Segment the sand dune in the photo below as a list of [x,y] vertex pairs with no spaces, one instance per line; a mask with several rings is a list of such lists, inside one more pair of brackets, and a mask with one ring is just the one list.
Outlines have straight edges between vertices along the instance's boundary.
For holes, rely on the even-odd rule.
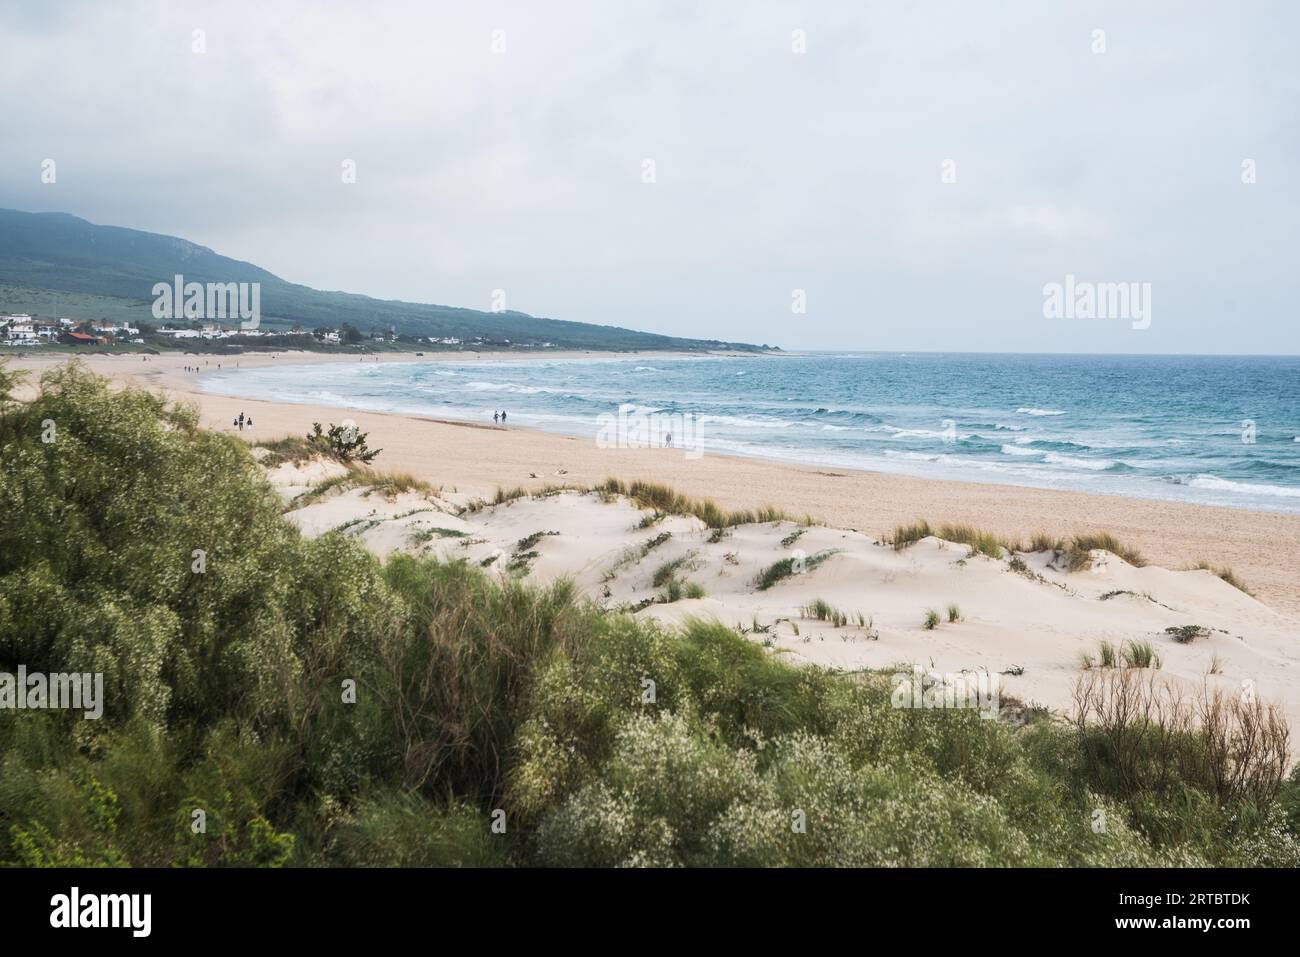
[[[1260,697],[1281,703],[1293,725],[1300,719],[1300,624],[1206,572],[1135,566],[1098,549],[1088,569],[1069,573],[1051,551],[1022,554],[1023,569],[932,536],[899,550],[859,531],[782,521],[743,525],[718,532],[694,517],[656,516],[622,496],[566,489],[484,506],[466,492],[404,493],[389,498],[366,486],[333,490],[309,504],[299,504],[304,470],[286,464],[270,473],[289,501],[289,518],[311,536],[339,528],[382,556],[397,550],[469,561],[493,574],[525,576],[540,583],[569,577],[593,602],[672,623],[689,616],[715,619],[790,659],[844,670],[885,669],[915,664],[943,673],[982,672],[998,676],[1002,695],[1066,712],[1084,654],[1097,658],[1102,641],[1122,649],[1129,642],[1149,642],[1161,660],[1161,678],[1196,690],[1204,681],[1235,694],[1250,686]],[[819,598],[846,614],[846,624],[818,620],[803,609]],[[789,559],[792,573],[763,590],[757,582],[765,568]],[[669,580],[702,588],[703,597],[671,599]],[[1182,644],[1164,629],[1198,625],[1203,634]],[[932,630],[922,624],[930,608],[942,619]],[[959,621],[948,621],[948,605],[959,606]]]

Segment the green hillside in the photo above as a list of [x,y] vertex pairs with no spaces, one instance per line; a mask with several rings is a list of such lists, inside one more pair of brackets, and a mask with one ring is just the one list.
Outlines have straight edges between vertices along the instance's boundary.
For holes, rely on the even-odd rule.
[[515,311],[491,312],[447,306],[377,299],[357,294],[324,291],[285,281],[258,266],[221,255],[205,247],[178,238],[118,227],[97,225],[64,213],[30,213],[0,208],[0,311],[20,311],[47,316],[151,322],[152,286],[180,274],[189,282],[260,282],[263,325],[269,329],[339,327],[346,322],[364,332],[393,329],[399,336],[483,338],[520,345],[539,345],[547,341],[558,347],[618,350],[666,349],[677,350],[731,349],[758,350],[758,346],[714,340],[685,339],[610,326],[535,317]]

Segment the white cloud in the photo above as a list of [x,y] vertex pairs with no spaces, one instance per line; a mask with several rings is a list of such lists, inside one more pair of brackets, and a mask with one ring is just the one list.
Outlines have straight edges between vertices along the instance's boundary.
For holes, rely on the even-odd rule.
[[[1152,13],[1118,1],[1057,9],[1026,0],[991,7],[954,3],[630,3],[338,4],[140,3],[8,5],[0,13],[0,205],[66,211],[99,221],[181,235],[301,282],[389,297],[482,306],[492,288],[507,288],[512,306],[543,315],[805,347],[1016,349],[1090,348],[1074,330],[1017,319],[1038,308],[1036,289],[1067,272],[1161,283],[1166,322],[1142,341],[1093,342],[1095,349],[1234,350],[1243,314],[1257,322],[1259,351],[1300,351],[1294,324],[1270,311],[1299,292],[1294,274],[1296,60],[1285,39],[1298,14],[1282,2],[1255,16],[1228,17],[1209,1]],[[809,289],[809,315],[790,322],[789,288]],[[1242,187],[1237,172],[1243,156],[1259,161],[1260,183]],[[37,181],[43,157],[59,161],[56,187]],[[1107,53],[1090,53],[1091,29],[1107,28]],[[356,160],[357,184],[340,183],[341,160]],[[958,183],[940,182],[943,159],[956,159]],[[808,53],[790,52],[794,28],[807,31]],[[640,182],[642,159],[655,159],[658,182]],[[191,53],[192,30],[206,30],[207,53]],[[494,29],[505,30],[507,53],[491,53]],[[1237,304],[1229,324],[1214,304]]]

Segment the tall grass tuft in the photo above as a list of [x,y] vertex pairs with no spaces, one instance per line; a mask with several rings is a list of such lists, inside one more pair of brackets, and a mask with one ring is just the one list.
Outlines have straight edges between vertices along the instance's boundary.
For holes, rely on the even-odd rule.
[[837,628],[845,626],[848,622],[848,615],[820,597],[801,608],[801,613],[804,618],[831,622],[833,626]]
[[1145,566],[1147,562],[1140,552],[1122,543],[1109,533],[1094,533],[1073,536],[1065,552],[1066,562],[1070,571],[1076,571],[1089,567],[1092,559],[1091,552],[1098,549],[1107,551],[1118,556],[1129,564],[1138,567]]
[[780,510],[769,506],[745,510],[725,510],[709,499],[694,499],[676,491],[667,485],[637,480],[627,484],[617,478],[608,478],[596,490],[606,495],[621,495],[631,499],[640,507],[660,513],[698,518],[708,527],[717,529],[749,524],[793,520]]
[[908,546],[927,537],[931,537],[935,534],[928,522],[923,519],[909,525],[901,525],[896,527],[892,533],[883,537],[890,542],[895,550],[902,550]]
[[1237,576],[1229,566],[1216,566],[1203,560],[1193,564],[1192,568],[1198,570],[1207,570],[1235,588],[1252,597],[1254,594],[1242,579]]
[[901,550],[918,541],[931,536],[947,541],[970,546],[975,554],[983,554],[1001,560],[1003,549],[1014,550],[1012,545],[1004,542],[992,533],[967,524],[943,524],[934,528],[923,519],[909,525],[899,525],[891,534],[886,536],[886,540],[891,542],[895,550]]
[[1125,644],[1122,656],[1125,664],[1132,667],[1141,669],[1152,668],[1157,669],[1161,667],[1161,661],[1159,655],[1154,650],[1150,642],[1142,640],[1130,640]]

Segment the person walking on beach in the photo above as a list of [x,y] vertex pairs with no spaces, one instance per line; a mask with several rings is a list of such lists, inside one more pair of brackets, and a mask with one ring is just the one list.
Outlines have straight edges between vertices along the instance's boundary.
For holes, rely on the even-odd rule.
[[506,420],[506,414],[505,410],[502,410],[501,415],[501,423],[504,424]]
[[499,423],[499,413],[494,410],[494,414],[493,416],[494,420],[494,424]]

